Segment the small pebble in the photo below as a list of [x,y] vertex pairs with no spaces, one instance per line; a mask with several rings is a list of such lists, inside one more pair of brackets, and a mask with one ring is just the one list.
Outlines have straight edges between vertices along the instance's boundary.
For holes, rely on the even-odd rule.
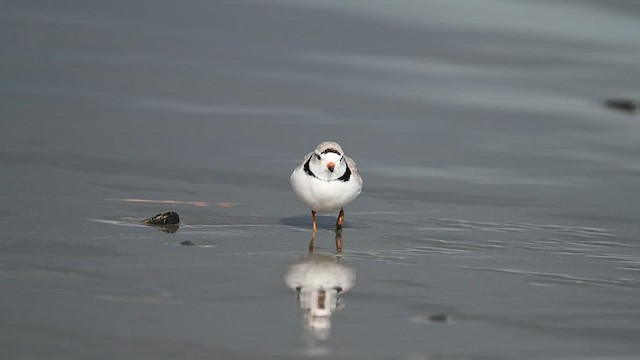
[[605,104],[607,108],[624,112],[631,113],[631,114],[640,112],[640,101],[627,99],[610,99],[605,101]]
[[438,313],[440,314],[435,314],[428,317],[429,321],[434,322],[442,322],[440,323],[448,322],[449,319],[447,315],[443,313]]
[[194,246],[197,245],[193,242],[189,240],[185,240],[180,243],[180,245],[187,246]]

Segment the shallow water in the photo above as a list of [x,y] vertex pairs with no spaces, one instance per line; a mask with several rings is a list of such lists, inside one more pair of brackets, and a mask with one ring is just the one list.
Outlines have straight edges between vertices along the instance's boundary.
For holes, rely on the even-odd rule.
[[[4,359],[172,358],[247,358],[556,359],[586,358],[631,359],[640,356],[640,244],[637,237],[640,196],[640,117],[605,108],[605,98],[640,98],[636,74],[640,74],[640,7],[633,1],[476,1],[318,2],[293,0],[268,3],[241,1],[134,4],[127,2],[4,2],[0,7],[0,38],[3,44],[0,119],[1,217],[0,258],[0,348]],[[365,181],[364,192],[348,207],[342,254],[335,253],[334,215],[321,217],[313,256],[309,256],[310,215],[289,189],[289,174],[307,152],[326,139],[337,140],[357,162]],[[136,221],[167,210],[179,212],[183,223],[174,234],[140,225]],[[293,274],[311,284],[342,288],[339,294],[300,293],[287,282]],[[324,311],[323,317],[309,317],[306,310]]]

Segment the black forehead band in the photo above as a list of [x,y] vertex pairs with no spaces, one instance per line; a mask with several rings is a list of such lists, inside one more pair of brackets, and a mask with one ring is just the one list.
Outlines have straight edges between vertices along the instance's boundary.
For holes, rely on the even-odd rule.
[[333,153],[340,155],[342,155],[338,150],[331,148],[329,148],[325,150],[320,154],[325,154],[330,152]]

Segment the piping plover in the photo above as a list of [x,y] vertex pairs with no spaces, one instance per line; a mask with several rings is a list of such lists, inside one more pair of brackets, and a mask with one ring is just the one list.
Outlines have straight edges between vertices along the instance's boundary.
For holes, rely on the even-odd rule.
[[298,198],[312,209],[313,232],[317,232],[316,217],[316,212],[327,213],[341,209],[336,224],[336,230],[341,230],[344,222],[344,206],[356,198],[362,190],[363,181],[357,170],[356,163],[350,158],[346,156],[338,142],[327,141],[318,145],[314,151],[306,155],[301,163],[291,174],[290,181],[293,189]]

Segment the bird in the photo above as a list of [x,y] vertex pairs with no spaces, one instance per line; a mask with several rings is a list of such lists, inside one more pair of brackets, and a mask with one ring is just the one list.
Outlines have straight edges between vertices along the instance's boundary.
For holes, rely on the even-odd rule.
[[355,162],[344,154],[342,147],[337,142],[326,141],[319,144],[316,149],[305,156],[303,160],[293,171],[290,178],[292,188],[297,197],[311,209],[314,235],[317,230],[316,213],[329,213],[340,210],[336,223],[336,230],[342,230],[345,217],[344,206],[352,201],[362,192],[363,180],[359,173]]

